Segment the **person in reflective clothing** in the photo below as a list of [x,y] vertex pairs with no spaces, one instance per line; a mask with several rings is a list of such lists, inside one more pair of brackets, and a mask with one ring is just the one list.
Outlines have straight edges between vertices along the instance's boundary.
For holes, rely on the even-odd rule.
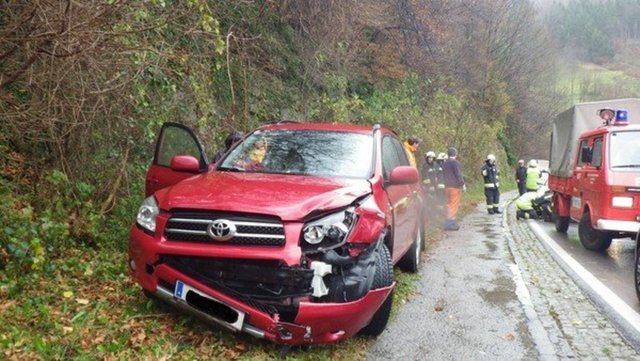
[[497,168],[495,155],[489,154],[484,164],[481,169],[481,171],[484,181],[484,191],[486,199],[487,209],[489,214],[500,214],[502,213],[499,208],[499,200],[500,196],[499,187],[499,169]]
[[533,201],[538,197],[537,193],[532,191],[533,192],[527,192],[522,195],[516,199],[515,203],[516,207],[516,220],[523,219],[531,219],[536,218],[536,214],[533,205]]
[[434,151],[428,151],[425,155],[421,171],[422,186],[423,194],[424,194],[423,211],[426,222],[431,223],[434,219],[437,213],[436,211],[440,209],[436,193],[436,187],[438,183],[438,173],[442,173],[442,167],[435,161],[436,156]]
[[533,159],[529,161],[528,166],[526,173],[526,188],[527,192],[533,191],[537,191],[539,187],[539,180],[541,177],[541,173],[537,166],[537,160]]
[[437,167],[436,170],[436,186],[435,184],[436,192],[436,204],[440,212],[438,213],[444,217],[446,214],[445,210],[445,206],[447,202],[447,198],[445,188],[443,169],[443,165],[445,161],[448,157],[446,153],[441,152],[437,155],[436,160]]

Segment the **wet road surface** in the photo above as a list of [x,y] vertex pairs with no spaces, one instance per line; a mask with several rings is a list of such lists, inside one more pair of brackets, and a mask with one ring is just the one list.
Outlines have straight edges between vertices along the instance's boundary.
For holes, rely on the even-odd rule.
[[635,240],[630,238],[614,239],[610,247],[604,252],[597,252],[586,250],[581,244],[578,237],[578,228],[576,223],[571,223],[567,234],[556,233],[554,223],[545,223],[541,221],[535,221],[545,232],[551,238],[577,261],[626,303],[630,307],[640,313],[640,304],[636,296],[634,285],[634,262]]
[[[487,215],[483,206],[479,206],[461,222],[462,228],[457,232],[448,232],[443,239],[431,244],[424,257],[416,294],[403,305],[382,334],[370,344],[367,360],[562,360],[566,359],[611,360],[640,360],[640,342],[630,330],[618,327],[620,319],[615,320],[615,310],[608,310],[586,291],[587,287],[551,253],[566,253],[561,246],[548,247],[548,242],[561,243],[584,262],[601,268],[600,280],[593,278],[594,283],[619,284],[622,290],[628,278],[632,279],[629,241],[615,241],[610,251],[593,260],[593,255],[582,249],[572,229],[557,241],[552,240],[538,224],[555,233],[552,223],[545,225],[540,221],[516,221],[514,205],[505,206],[505,217]],[[505,194],[505,199],[513,198],[515,194]],[[636,312],[620,301],[632,314]],[[571,258],[578,268],[584,268]]]
[[421,278],[418,282],[417,293],[403,306],[384,332],[371,346],[367,360],[504,360],[537,359],[537,352],[529,332],[527,318],[516,295],[516,287],[510,267],[513,263],[507,242],[503,236],[501,216],[487,214],[480,206],[462,221],[460,231],[447,233],[443,239],[430,246],[421,269]]

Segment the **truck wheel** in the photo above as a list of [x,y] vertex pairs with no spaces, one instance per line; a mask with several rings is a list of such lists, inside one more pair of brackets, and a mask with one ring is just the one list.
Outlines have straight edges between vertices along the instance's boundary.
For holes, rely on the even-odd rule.
[[[372,286],[372,289],[376,289],[389,286],[393,284],[394,275],[393,274],[393,266],[390,252],[384,243],[376,256],[376,269]],[[393,296],[393,291],[392,291],[373,316],[369,324],[359,331],[359,335],[370,336],[377,336],[381,334],[386,327],[391,311]]]
[[403,271],[411,273],[417,273],[419,269],[420,260],[420,256],[423,242],[422,239],[422,233],[421,228],[419,228],[415,238],[409,249],[400,261],[398,265]]
[[580,240],[584,248],[594,251],[602,251],[607,249],[610,245],[612,241],[612,237],[610,233],[597,230],[592,227],[590,218],[590,214],[587,210],[583,215],[579,223],[579,229],[578,231]]
[[558,215],[556,215],[555,220],[555,228],[557,232],[562,233],[566,233],[568,229],[570,221],[570,217],[562,217]]
[[640,247],[639,249],[640,243],[640,231],[639,231],[636,237],[635,259],[635,270],[634,275],[636,294],[639,301],[640,301]]

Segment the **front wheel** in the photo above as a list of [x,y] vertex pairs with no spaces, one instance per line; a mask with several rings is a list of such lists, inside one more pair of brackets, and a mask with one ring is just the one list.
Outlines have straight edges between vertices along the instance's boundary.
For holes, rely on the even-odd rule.
[[578,231],[580,240],[584,248],[594,251],[602,251],[607,249],[611,245],[612,239],[611,233],[603,232],[593,228],[591,224],[590,214],[587,210],[583,215],[579,223],[579,227]]
[[[394,277],[392,259],[389,251],[386,245],[382,244],[376,256],[376,269],[372,286],[372,289],[376,289],[392,285]],[[359,334],[367,336],[378,336],[383,332],[388,322],[391,311],[393,299],[393,291],[392,291],[373,316],[369,324],[360,330]]]
[[557,232],[562,233],[566,233],[568,229],[570,221],[570,217],[564,217],[557,215],[556,214],[555,221],[555,228]]

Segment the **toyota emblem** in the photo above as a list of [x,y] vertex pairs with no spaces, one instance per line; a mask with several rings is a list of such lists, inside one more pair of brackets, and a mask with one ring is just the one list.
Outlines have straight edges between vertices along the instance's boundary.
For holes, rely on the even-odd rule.
[[210,223],[207,228],[207,232],[210,237],[215,240],[220,241],[226,241],[234,237],[236,233],[236,227],[234,223],[228,220],[224,219],[219,219]]

